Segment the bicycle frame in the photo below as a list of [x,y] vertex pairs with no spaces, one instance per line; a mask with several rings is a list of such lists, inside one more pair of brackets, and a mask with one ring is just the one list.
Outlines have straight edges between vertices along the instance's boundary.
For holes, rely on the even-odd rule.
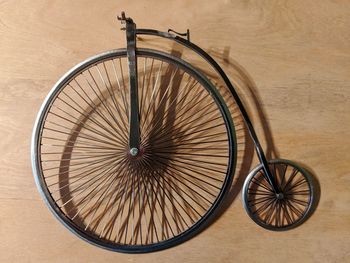
[[[190,41],[189,32],[179,33],[170,29],[166,32],[150,29],[138,29],[131,18],[126,18],[124,11],[119,19],[125,26],[127,48],[112,50],[98,54],[78,64],[65,74],[53,87],[41,107],[34,126],[31,147],[31,155],[33,174],[39,191],[51,211],[68,229],[81,238],[103,248],[126,253],[142,253],[160,250],[182,243],[201,231],[220,213],[219,207],[229,192],[234,174],[237,154],[235,129],[230,110],[218,89],[199,68],[174,55],[155,49],[137,48],[137,36],[146,35],[165,38],[174,41],[198,55],[222,78],[237,104],[254,145],[260,162],[246,177],[242,189],[242,202],[248,216],[258,225],[268,230],[279,231],[289,230],[303,223],[314,211],[316,186],[311,174],[293,161],[282,159],[267,160],[244,104],[223,69],[208,53]],[[142,70],[137,67],[138,62],[143,64]],[[128,77],[123,69],[128,68]]]
[[[127,43],[127,54],[129,67],[130,93],[130,102],[131,107],[130,114],[130,129],[129,138],[130,152],[132,156],[137,155],[138,149],[139,131],[138,122],[139,124],[137,89],[137,74],[136,41],[136,35],[150,35],[170,39],[182,45],[196,53],[209,63],[214,70],[221,76],[236,102],[241,113],[250,135],[254,143],[257,155],[265,173],[267,181],[269,182],[276,194],[280,192],[273,176],[269,168],[267,159],[248,114],[239,96],[230,80],[218,63],[206,52],[198,46],[189,40],[189,29],[186,33],[182,34],[170,29],[166,32],[164,32],[152,29],[137,29],[135,24],[131,18],[126,18],[123,11],[120,18],[118,15],[118,20],[126,24],[125,31],[126,29]],[[187,36],[187,39],[179,36]],[[175,34],[169,33],[174,32]]]

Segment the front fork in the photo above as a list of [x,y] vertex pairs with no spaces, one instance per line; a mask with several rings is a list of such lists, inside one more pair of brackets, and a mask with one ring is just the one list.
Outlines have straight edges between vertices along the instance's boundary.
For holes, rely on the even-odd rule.
[[136,25],[131,18],[126,18],[123,11],[120,18],[118,15],[118,20],[125,24],[126,35],[127,45],[127,55],[129,75],[130,93],[130,101],[129,124],[129,151],[132,156],[137,156],[139,152],[140,142],[140,124],[139,113],[138,90],[137,65],[136,52]]

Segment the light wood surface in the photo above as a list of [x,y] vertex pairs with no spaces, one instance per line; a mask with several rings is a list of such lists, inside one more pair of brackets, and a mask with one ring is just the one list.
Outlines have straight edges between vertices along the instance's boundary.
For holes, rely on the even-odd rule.
[[[350,1],[230,1],[226,0],[212,1],[83,1],[19,0],[0,2],[0,151],[0,262],[350,262],[350,180]],[[307,167],[319,181],[321,192],[318,206],[312,217],[297,229],[286,232],[269,232],[257,226],[248,218],[242,206],[239,192],[244,178],[236,182],[232,200],[223,214],[208,228],[192,239],[176,247],[152,254],[132,255],[109,252],[93,246],[77,238],[55,219],[39,196],[32,176],[30,160],[30,139],[35,117],[43,100],[55,82],[71,67],[86,58],[102,51],[125,46],[124,33],[119,31],[120,26],[114,17],[123,10],[134,19],[140,27],[182,31],[190,28],[192,41],[211,53],[222,65],[245,98],[258,132],[271,155],[295,160]],[[258,162],[254,159],[248,163],[255,167]]]

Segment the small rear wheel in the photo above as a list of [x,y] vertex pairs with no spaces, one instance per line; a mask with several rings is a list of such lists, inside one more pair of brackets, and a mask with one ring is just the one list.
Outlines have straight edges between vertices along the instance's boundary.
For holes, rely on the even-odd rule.
[[251,171],[245,181],[243,189],[243,202],[246,212],[253,220],[257,224],[267,229],[276,231],[292,229],[305,221],[310,214],[314,198],[314,188],[311,175],[301,167],[293,162],[288,160],[273,160],[268,162],[270,170],[276,181],[279,190],[276,194],[267,180],[261,164]]

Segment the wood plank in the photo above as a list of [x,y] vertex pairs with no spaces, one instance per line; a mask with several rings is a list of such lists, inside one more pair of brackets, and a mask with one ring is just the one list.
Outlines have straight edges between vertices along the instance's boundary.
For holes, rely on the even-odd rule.
[[[284,1],[205,0],[151,1],[103,1],[81,0],[75,1],[19,0],[0,2],[0,155],[0,262],[104,262],[108,261],[135,262],[350,262],[350,197],[349,193],[350,177],[350,40],[350,1],[327,0],[323,1],[302,0]],[[319,180],[321,188],[321,198],[316,212],[306,223],[294,230],[280,233],[270,232],[255,225],[246,215],[242,207],[240,193],[236,196],[223,215],[206,230],[182,245],[160,252],[143,255],[131,255],[109,252],[88,244],[73,235],[56,220],[45,206],[36,189],[31,171],[30,156],[30,140],[35,117],[43,100],[56,81],[71,67],[86,58],[102,51],[125,46],[125,38],[115,17],[122,9],[135,19],[138,26],[166,30],[170,27],[180,32],[190,28],[192,41],[211,53],[221,64],[239,90],[248,106],[264,145],[274,143],[275,149],[267,148],[281,157],[298,161],[310,169]],[[264,113],[264,120],[257,109],[252,91]],[[139,44],[145,45],[159,46],[153,39]],[[235,191],[238,192],[244,176],[240,175]],[[258,163],[255,158],[248,165],[252,167]],[[165,42],[163,48],[172,49],[171,45]]]

